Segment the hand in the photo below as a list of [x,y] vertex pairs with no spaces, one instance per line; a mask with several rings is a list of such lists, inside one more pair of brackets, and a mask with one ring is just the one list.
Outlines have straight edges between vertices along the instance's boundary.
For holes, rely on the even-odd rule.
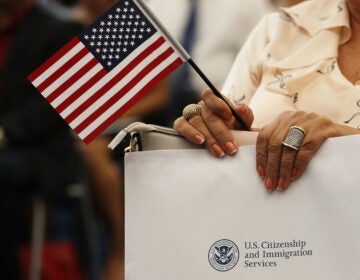
[[[295,112],[282,112],[277,119],[262,128],[259,133],[256,146],[256,158],[257,170],[260,177],[264,178],[265,188],[270,192],[275,189],[280,190],[285,190],[290,184],[291,180],[298,178],[304,171],[313,156],[327,138],[355,134],[360,133],[357,129],[334,123],[326,117],[318,115],[314,113],[309,113],[301,111]],[[296,126],[300,127],[305,131],[306,135],[298,151],[282,145],[291,126]]]
[[[235,154],[239,146],[229,130],[236,129],[242,129],[233,116],[232,117],[231,111],[224,101],[214,95],[211,90],[207,89],[202,94],[202,100],[198,103],[201,107],[201,116],[192,116],[189,120],[185,120],[184,117],[179,117],[174,123],[174,127],[176,130],[190,141],[196,144],[204,144],[205,146],[214,156],[221,157],[227,154]],[[253,114],[250,108],[244,104],[239,104],[233,108],[249,127],[250,127],[253,121]]]

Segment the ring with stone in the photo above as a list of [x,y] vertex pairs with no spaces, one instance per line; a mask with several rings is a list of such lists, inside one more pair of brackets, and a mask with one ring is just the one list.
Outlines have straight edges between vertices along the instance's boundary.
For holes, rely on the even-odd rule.
[[301,146],[306,134],[303,128],[296,126],[291,126],[285,139],[282,143],[285,146],[289,148],[297,151]]

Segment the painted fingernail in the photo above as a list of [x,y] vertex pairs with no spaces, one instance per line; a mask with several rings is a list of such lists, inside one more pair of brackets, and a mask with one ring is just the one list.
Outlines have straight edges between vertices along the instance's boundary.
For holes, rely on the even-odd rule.
[[268,192],[272,192],[273,188],[273,183],[271,178],[266,178],[265,183],[265,187]]
[[203,136],[199,134],[195,134],[194,138],[197,143],[199,144],[203,144],[205,140]]
[[280,177],[278,181],[277,187],[277,191],[283,191],[285,188],[285,179],[282,177]]
[[229,141],[225,143],[225,149],[228,154],[235,154],[237,151],[237,149],[234,144],[230,141]]
[[222,157],[225,155],[224,151],[221,149],[219,145],[215,144],[212,146],[213,151],[216,156],[221,158]]
[[260,178],[264,179],[265,175],[264,168],[263,167],[259,165],[257,169],[258,174]]

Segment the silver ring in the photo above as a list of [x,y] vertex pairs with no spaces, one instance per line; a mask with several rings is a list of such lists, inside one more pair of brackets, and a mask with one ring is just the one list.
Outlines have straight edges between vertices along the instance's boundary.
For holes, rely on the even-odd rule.
[[301,127],[295,126],[291,126],[285,139],[282,143],[285,146],[290,148],[294,150],[298,150],[301,146],[304,139],[306,135],[305,131]]
[[188,104],[183,110],[183,116],[185,120],[188,120],[195,116],[201,116],[201,106],[197,104]]

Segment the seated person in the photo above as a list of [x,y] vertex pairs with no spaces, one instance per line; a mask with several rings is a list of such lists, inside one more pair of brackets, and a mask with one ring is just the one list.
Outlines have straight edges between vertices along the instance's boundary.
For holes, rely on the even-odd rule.
[[[259,132],[256,148],[256,166],[259,176],[264,178],[264,184],[267,191],[286,189],[292,180],[298,178],[304,171],[309,162],[324,141],[330,137],[360,134],[360,19],[360,0],[335,1],[319,0],[304,2],[265,17],[254,30],[238,56],[228,76],[222,91],[233,104],[235,111],[252,129]],[[244,129],[237,124],[229,109],[222,100],[214,96],[209,89],[202,93],[202,100],[198,105],[200,109],[177,119],[174,124],[176,130],[194,143],[203,144],[216,157],[237,153],[238,146],[229,129]]]

